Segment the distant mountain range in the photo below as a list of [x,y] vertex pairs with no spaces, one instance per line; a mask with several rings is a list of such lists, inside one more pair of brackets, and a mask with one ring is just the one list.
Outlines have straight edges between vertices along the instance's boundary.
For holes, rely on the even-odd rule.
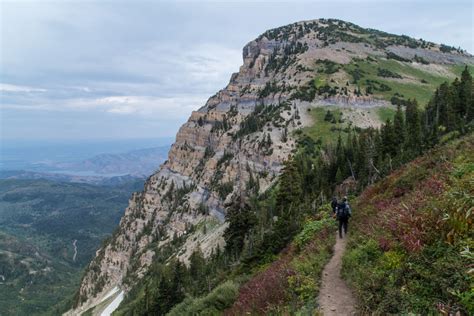
[[86,183],[98,185],[109,186],[121,185],[135,179],[144,179],[155,171],[166,159],[169,146],[158,147],[135,150],[123,153],[111,154],[100,154],[84,160],[68,162],[58,162],[52,161],[36,164],[30,169],[25,170],[21,169],[17,170],[0,170],[0,179],[44,179],[59,182],[67,182]]
[[115,175],[113,176],[123,175],[148,176],[158,169],[159,165],[166,160],[169,146],[158,147],[135,150],[124,153],[112,154],[100,154],[88,159],[75,162],[51,162],[40,164],[39,169],[48,172],[52,171],[66,174],[90,176],[90,175],[99,176],[101,175],[106,176]]
[[38,180],[42,179],[57,182],[64,182],[85,183],[104,186],[114,186],[123,184],[133,180],[144,179],[147,177],[140,175],[132,175],[128,174],[119,176],[98,176],[76,175],[47,172],[41,172],[22,170],[6,170],[4,171],[0,171],[0,179],[17,180]]

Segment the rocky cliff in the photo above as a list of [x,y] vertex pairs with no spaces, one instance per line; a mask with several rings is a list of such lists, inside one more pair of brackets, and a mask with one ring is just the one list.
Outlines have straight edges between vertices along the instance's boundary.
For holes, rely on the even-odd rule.
[[[429,91],[442,78],[453,77],[461,64],[473,64],[472,56],[455,48],[359,27],[343,21],[322,19],[297,23],[268,31],[246,45],[243,50],[243,63],[238,73],[233,74],[228,85],[209,99],[203,107],[192,113],[188,121],[180,128],[167,160],[158,171],[147,179],[142,192],[133,194],[118,229],[97,253],[83,277],[74,308],[69,314],[77,314],[97,305],[113,289],[127,290],[142,277],[157,254],[176,257],[185,262],[198,246],[206,257],[218,247],[222,247],[226,209],[237,197],[245,198],[250,190],[264,191],[276,181],[284,163],[296,148],[295,130],[315,124],[310,108],[324,106],[338,106],[347,120],[363,127],[380,124],[377,118],[368,120],[370,109],[377,107],[390,107],[406,98],[419,96],[399,92],[399,87],[410,86],[419,87],[419,91]],[[195,229],[203,223],[212,223],[206,231]]]

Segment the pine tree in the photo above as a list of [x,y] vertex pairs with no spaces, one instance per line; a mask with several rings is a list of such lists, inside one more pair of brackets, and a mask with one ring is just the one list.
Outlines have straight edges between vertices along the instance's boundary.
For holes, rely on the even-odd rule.
[[449,100],[450,94],[450,89],[448,83],[444,82],[445,83],[441,84],[438,90],[438,93],[435,104],[437,111],[437,123],[442,126],[442,130],[448,130],[452,124],[451,114],[453,110],[449,107],[451,105]]
[[387,153],[390,157],[394,157],[397,154],[398,150],[397,141],[396,139],[397,137],[394,131],[394,127],[389,119],[388,119],[381,129],[381,138],[382,152],[379,154],[383,156],[382,159],[384,159],[384,157]]
[[194,278],[198,278],[202,274],[205,263],[204,255],[203,254],[199,246],[198,246],[191,255],[189,259],[189,271],[190,275]]
[[340,167],[338,167],[337,170],[335,180],[336,183],[339,184],[343,182],[344,180],[344,176],[342,172]]
[[229,208],[226,215],[226,221],[230,224],[227,228],[224,233],[224,238],[226,242],[225,250],[233,256],[237,257],[241,253],[245,243],[245,239],[248,235],[249,231],[252,229],[256,222],[256,217],[252,210],[242,201],[232,204]]
[[165,315],[173,306],[171,301],[172,297],[171,286],[172,286],[170,281],[165,274],[160,279],[158,286],[157,291],[154,296],[150,307],[145,314],[154,315]]
[[354,158],[354,145],[352,141],[353,133],[354,132],[350,131],[349,132],[347,136],[345,150],[345,155],[346,161],[350,161],[353,162]]
[[356,172],[361,185],[367,184],[369,175],[368,160],[368,144],[367,133],[361,133],[358,140],[358,144],[356,153],[355,158]]
[[466,66],[461,75],[461,80],[459,88],[459,96],[461,107],[461,113],[464,118],[465,116],[466,123],[468,123],[474,119],[474,103],[473,88],[473,84],[472,77],[469,72],[467,66]]
[[172,297],[171,302],[172,300],[172,306],[173,306],[181,302],[184,298],[184,278],[186,275],[187,271],[185,266],[178,260],[175,261],[172,273],[171,291]]
[[301,176],[297,169],[295,160],[290,160],[292,161],[286,162],[282,174],[280,178],[280,187],[284,188],[284,190],[279,190],[276,202],[279,208],[280,212],[286,208],[290,205],[298,202],[302,195],[301,180]]
[[412,156],[420,154],[422,151],[422,140],[421,119],[418,107],[417,101],[415,100],[407,102],[405,117],[406,127],[407,133],[406,148],[411,152]]
[[403,111],[400,104],[397,107],[396,115],[395,113],[394,119],[393,132],[396,137],[395,138],[396,151],[399,153],[402,149],[402,144],[405,142],[406,134],[405,124]]

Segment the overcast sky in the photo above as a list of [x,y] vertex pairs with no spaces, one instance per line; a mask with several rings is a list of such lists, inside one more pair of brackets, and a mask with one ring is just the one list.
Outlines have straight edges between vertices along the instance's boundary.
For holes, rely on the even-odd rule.
[[160,1],[40,1],[0,1],[1,44],[0,61],[0,91],[1,139],[105,139],[163,137],[175,135],[180,125],[186,121],[191,111],[203,106],[207,98],[226,85],[232,73],[237,71],[242,62],[242,47],[267,29],[298,21],[319,18],[337,18],[353,22],[362,26],[447,44],[473,52],[473,1],[295,1],[287,2],[263,1],[168,2]]

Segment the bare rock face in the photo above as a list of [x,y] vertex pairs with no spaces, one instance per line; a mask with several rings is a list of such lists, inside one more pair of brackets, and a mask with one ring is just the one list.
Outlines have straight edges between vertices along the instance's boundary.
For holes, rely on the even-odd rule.
[[[188,121],[180,128],[167,160],[158,171],[147,179],[142,192],[133,195],[117,230],[106,244],[97,251],[82,280],[75,307],[68,314],[78,314],[94,306],[112,289],[118,286],[125,292],[144,275],[158,251],[178,238],[182,240],[181,246],[172,255],[185,262],[196,248],[200,247],[205,256],[224,244],[222,236],[226,227],[225,220],[226,209],[236,197],[247,195],[249,181],[262,193],[276,181],[285,160],[289,158],[296,145],[293,130],[314,124],[307,110],[312,107],[324,105],[339,105],[358,108],[384,106],[387,102],[371,95],[359,96],[354,93],[356,85],[349,82],[351,76],[340,68],[327,75],[332,85],[350,89],[318,90],[309,100],[305,94],[305,86],[312,82],[319,61],[324,60],[340,65],[348,64],[356,58],[384,58],[388,51],[395,52],[403,58],[412,58],[416,55],[440,64],[441,68],[448,64],[472,61],[472,57],[461,52],[441,52],[438,45],[410,39],[405,39],[380,32],[373,35],[379,41],[364,42],[368,31],[346,22],[334,20],[315,20],[293,24],[268,31],[243,48],[243,63],[238,73],[233,74],[227,87],[212,96],[203,107],[192,113]],[[203,222],[210,225],[206,232],[193,229]]]

